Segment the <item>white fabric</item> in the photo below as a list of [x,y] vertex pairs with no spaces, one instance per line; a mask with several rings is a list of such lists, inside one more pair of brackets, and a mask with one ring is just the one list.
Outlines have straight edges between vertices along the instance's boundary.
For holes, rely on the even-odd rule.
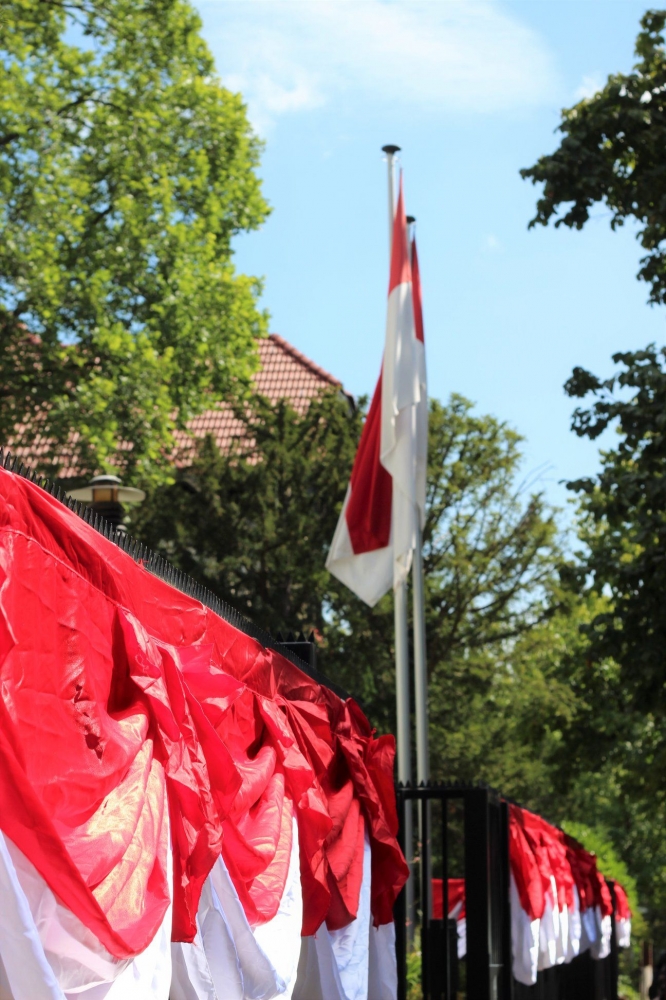
[[293,1000],[347,1000],[342,984],[330,934],[324,922],[313,936],[303,937],[297,980],[293,994]]
[[463,908],[463,901],[461,900],[448,911],[448,918],[456,920],[457,940],[457,954],[459,960],[466,956],[466,917],[460,918],[460,914]]
[[616,919],[616,940],[619,948],[629,948],[631,945],[631,918],[619,919]]
[[371,851],[369,839],[366,832],[363,863],[363,872],[357,917],[346,927],[330,932],[324,922],[314,936],[303,938],[298,975],[292,1000],[397,1000],[397,969],[395,947],[395,928],[392,923],[375,928],[371,921]]
[[337,930],[329,931],[324,922],[312,937],[304,937],[296,986],[292,1000],[368,1000],[369,964],[369,950],[371,925],[371,850],[366,830],[364,847],[363,870],[357,917],[346,926]]
[[532,920],[522,907],[513,874],[511,874],[510,887],[510,900],[513,972],[513,976],[519,982],[525,985],[534,985],[537,980],[539,957],[540,919]]
[[467,949],[466,926],[466,918],[464,917],[457,920],[457,954],[459,961],[466,957]]
[[595,908],[589,907],[581,913],[581,937],[580,952],[582,953],[588,950],[599,950],[599,943],[600,927]]
[[566,937],[568,932],[558,905],[558,897],[557,886],[554,876],[550,875],[550,881],[551,885],[546,894],[544,910],[540,923],[539,936],[539,954],[538,967],[539,971],[553,967],[564,962]]
[[573,888],[574,903],[572,909],[568,910],[567,919],[567,933],[565,945],[565,960],[567,963],[571,961],[580,953],[582,932],[579,895],[576,885]]
[[425,354],[423,344],[416,339],[412,286],[410,281],[396,286],[389,295],[385,347],[382,372],[382,411],[380,457],[381,464],[391,473],[393,480],[393,498],[392,540],[394,564],[394,586],[405,579],[410,569],[413,550],[416,542],[416,529],[419,522],[423,527],[425,512],[425,481],[427,454],[427,388],[425,382]]
[[167,911],[162,924],[149,947],[132,961],[120,961],[111,956],[96,938],[74,914],[61,904],[32,864],[10,840],[0,833],[0,891],[3,895],[0,910],[0,958],[2,962],[0,977],[0,1000],[114,1000],[168,1000],[171,977],[171,968],[169,944],[171,933],[171,906]]
[[291,998],[296,979],[301,947],[301,935],[303,919],[303,902],[300,871],[300,856],[297,820],[294,816],[293,823],[292,845],[289,869],[284,891],[277,914],[268,922],[255,928],[254,933],[255,939],[270,961],[284,985],[279,997]]
[[591,954],[593,959],[600,960],[604,959],[610,955],[611,948],[612,926],[612,917],[608,915],[602,917],[600,907],[596,906],[593,910],[588,911],[593,913],[597,931],[596,941],[591,942],[590,947]]
[[372,551],[354,554],[346,518],[346,512],[351,494],[351,487],[349,486],[327,558],[325,567],[369,606],[373,607],[393,585],[393,551],[391,545]]
[[[581,913],[578,890],[574,885],[574,906],[570,909],[565,906],[561,911],[557,904],[557,884],[551,876],[551,887],[546,894],[544,912],[541,919],[531,921],[521,906],[514,878],[512,873],[510,896],[512,932],[513,974],[518,981],[527,985],[536,984],[538,972],[572,960],[578,955],[589,950],[592,958],[598,961],[609,956],[611,948],[612,920],[610,916],[602,917],[600,907],[591,907]],[[616,935],[624,934],[622,940],[630,941],[630,929],[620,928],[618,920]]]
[[170,947],[172,914],[170,906],[164,920],[157,933],[147,948],[142,952],[111,982],[85,988],[81,991],[66,991],[65,996],[70,1000],[129,1000],[169,1000],[172,972]]
[[219,858],[204,886],[197,916],[198,934],[193,944],[172,944],[172,952],[174,969],[171,1000],[271,1000],[278,997],[290,1000],[295,982],[301,946],[302,908],[298,830],[294,818],[289,870],[278,912],[273,919],[253,930],[248,921],[223,860]]
[[396,1000],[397,994],[397,972],[395,927],[394,922],[376,927],[370,926],[368,992],[368,1000]]
[[[172,979],[170,1000],[218,1000],[212,976],[199,930],[193,943],[172,943],[171,947],[172,955]],[[203,888],[208,891],[207,885]],[[201,905],[198,912],[201,913]]]
[[0,1000],[18,1000],[29,997],[33,1000],[63,1000],[64,996],[53,972],[47,961],[31,911],[29,903],[18,877],[4,835],[0,832],[0,890],[2,897],[0,908],[0,957],[2,964],[0,975]]
[[356,919],[343,928],[330,932],[331,943],[345,997],[349,1000],[368,1000],[368,969],[369,935],[371,919],[370,908],[371,873],[371,851],[369,839],[366,831],[364,847],[363,872],[357,915]]

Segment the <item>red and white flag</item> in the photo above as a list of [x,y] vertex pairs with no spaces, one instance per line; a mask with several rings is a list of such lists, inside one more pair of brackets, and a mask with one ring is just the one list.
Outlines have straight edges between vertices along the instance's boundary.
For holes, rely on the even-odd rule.
[[393,229],[386,337],[382,369],[363,430],[348,489],[326,564],[328,569],[371,607],[392,587],[403,581],[409,572],[419,524],[424,525],[427,451],[427,387],[418,263],[415,246],[411,260],[401,180],[400,191]]

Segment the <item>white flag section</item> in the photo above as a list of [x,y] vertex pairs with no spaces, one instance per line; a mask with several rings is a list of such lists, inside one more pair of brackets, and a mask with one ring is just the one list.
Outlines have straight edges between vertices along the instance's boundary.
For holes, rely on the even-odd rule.
[[427,447],[427,389],[423,327],[420,308],[420,287],[414,287],[401,182],[393,232],[385,346],[381,373],[364,427],[348,490],[327,560],[327,568],[371,607],[390,589],[406,579],[410,569],[419,520],[422,528],[424,520]]
[[0,1000],[274,1000],[395,1000],[397,989],[394,924],[373,927],[370,910],[371,854],[367,833],[357,919],[340,930],[328,931],[325,921],[313,937],[301,937],[303,906],[300,875],[298,830],[295,821],[289,870],[278,913],[268,923],[251,928],[223,860],[219,858],[204,886],[197,916],[198,932],[193,944],[171,943],[171,908],[147,949],[131,961],[120,961],[112,957],[91,933],[57,898],[18,848],[0,832]]

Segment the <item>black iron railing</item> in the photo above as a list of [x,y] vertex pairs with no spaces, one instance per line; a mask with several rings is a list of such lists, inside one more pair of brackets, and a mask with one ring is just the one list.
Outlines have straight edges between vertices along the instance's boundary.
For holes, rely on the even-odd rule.
[[[452,783],[397,787],[398,813],[404,827],[405,809],[416,810],[419,839],[415,869],[417,873],[417,915],[406,914],[405,891],[400,894],[395,909],[398,970],[398,1000],[406,1000],[408,952],[415,940],[421,953],[421,995],[424,1000],[612,1000],[618,999],[618,956],[614,921],[611,933],[611,955],[606,959],[594,961],[588,951],[571,962],[539,973],[536,985],[527,987],[513,979],[512,970],[509,843],[509,803],[494,790],[483,784]],[[458,962],[456,921],[449,921],[448,878],[464,877],[466,905],[466,957]],[[442,877],[442,919],[434,919],[432,908],[432,877]],[[416,916],[420,934],[409,924]]]

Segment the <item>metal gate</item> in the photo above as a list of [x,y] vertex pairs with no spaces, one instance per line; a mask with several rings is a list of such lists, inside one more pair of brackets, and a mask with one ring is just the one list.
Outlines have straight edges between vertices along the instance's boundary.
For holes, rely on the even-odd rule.
[[[539,973],[536,985],[527,987],[517,982],[512,975],[508,804],[497,792],[484,785],[456,784],[397,787],[398,814],[403,828],[406,809],[416,810],[419,844],[414,866],[421,937],[421,985],[423,1000],[456,1000],[461,996],[468,1000],[618,1000],[618,955],[613,920],[610,957],[599,962],[586,953],[567,963]],[[456,921],[448,921],[448,888],[452,865],[465,880],[466,900],[467,947],[465,965],[458,967]],[[408,943],[411,938],[404,890],[397,900],[395,912],[398,971],[398,1000],[406,1000]],[[434,862],[442,877],[442,920],[433,918],[431,892]],[[462,808],[462,830],[451,831],[450,803]],[[464,859],[453,843],[452,833],[457,833]],[[433,807],[440,812],[434,817]]]
[[[464,820],[464,874],[466,890],[467,928],[467,954],[474,957],[466,962],[466,992],[470,1000],[504,1000],[510,996],[511,960],[510,917],[509,912],[508,811],[506,803],[492,790],[485,786],[454,784],[397,788],[399,816],[416,802],[420,835],[419,878],[419,905],[421,916],[421,979],[424,1000],[455,1000],[458,976],[455,927],[451,928],[447,919],[450,840],[449,835],[448,805],[453,799],[462,803]],[[407,993],[407,940],[405,897],[403,892],[398,901],[396,914],[399,992],[397,1000],[405,1000]],[[432,915],[431,890],[433,847],[437,851],[441,866],[443,894],[443,920],[434,920]],[[432,842],[432,806],[434,802],[440,803],[440,844]]]

